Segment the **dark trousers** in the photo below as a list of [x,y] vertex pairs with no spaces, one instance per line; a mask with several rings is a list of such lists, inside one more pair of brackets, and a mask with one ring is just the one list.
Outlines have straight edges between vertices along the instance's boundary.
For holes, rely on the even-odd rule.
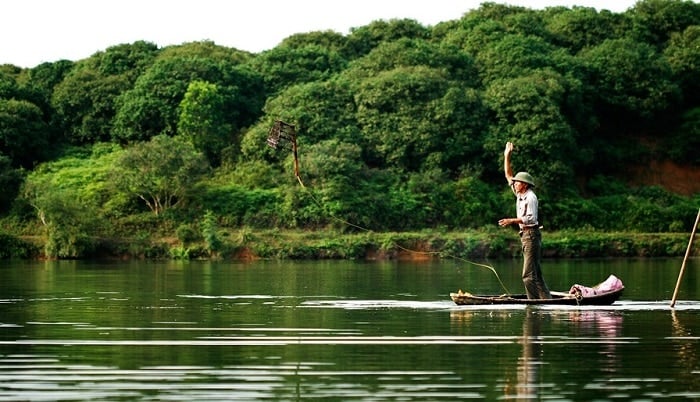
[[528,299],[547,299],[551,298],[550,292],[543,278],[540,262],[541,258],[541,232],[536,228],[524,230],[520,233],[524,262],[523,260],[523,266],[522,277]]

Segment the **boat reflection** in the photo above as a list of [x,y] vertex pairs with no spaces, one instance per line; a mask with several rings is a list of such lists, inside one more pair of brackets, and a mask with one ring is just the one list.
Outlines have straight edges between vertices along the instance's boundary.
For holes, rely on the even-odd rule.
[[[522,335],[513,338],[513,342],[519,344],[521,349],[516,361],[515,372],[510,365],[505,368],[502,390],[505,400],[538,400],[551,389],[546,388],[552,385],[543,378],[542,368],[548,365],[558,365],[570,358],[559,353],[554,353],[546,357],[542,349],[548,345],[591,344],[599,345],[598,349],[592,348],[599,357],[596,363],[602,373],[616,372],[620,363],[616,349],[622,333],[623,315],[616,311],[572,309],[552,310],[529,306],[522,310],[495,310],[485,313],[492,319],[512,320],[522,316]],[[468,331],[467,327],[484,317],[485,309],[464,309],[451,312],[451,324],[461,332]],[[546,351],[557,350],[553,348]]]
[[621,360],[618,355],[617,350],[622,333],[622,325],[623,317],[619,312],[611,311],[582,311],[575,313],[570,313],[569,318],[571,322],[576,324],[578,329],[582,336],[593,337],[599,337],[601,348],[597,351],[600,356],[599,365],[601,372],[614,373],[620,370]]

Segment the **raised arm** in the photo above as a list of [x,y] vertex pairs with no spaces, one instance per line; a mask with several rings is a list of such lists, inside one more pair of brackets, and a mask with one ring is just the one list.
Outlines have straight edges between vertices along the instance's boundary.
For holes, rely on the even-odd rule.
[[505,147],[504,154],[504,173],[509,185],[511,185],[513,181],[513,173],[512,173],[510,157],[513,150],[513,142],[507,142]]

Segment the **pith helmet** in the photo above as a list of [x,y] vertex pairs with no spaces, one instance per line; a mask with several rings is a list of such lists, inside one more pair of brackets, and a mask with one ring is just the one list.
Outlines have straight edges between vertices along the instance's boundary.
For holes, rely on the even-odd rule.
[[528,173],[526,172],[519,172],[513,177],[513,181],[518,181],[526,183],[534,187],[535,185],[533,177]]

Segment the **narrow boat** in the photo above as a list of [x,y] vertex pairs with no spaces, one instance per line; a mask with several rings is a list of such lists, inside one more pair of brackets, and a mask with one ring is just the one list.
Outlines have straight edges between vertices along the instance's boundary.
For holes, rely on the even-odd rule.
[[606,280],[592,287],[583,286],[578,284],[572,286],[569,292],[558,292],[554,291],[550,292],[552,297],[551,299],[528,299],[526,295],[522,294],[482,295],[476,295],[460,290],[456,293],[450,293],[452,300],[458,305],[476,305],[509,304],[552,305],[610,305],[617,301],[624,291],[624,286],[621,280],[614,275],[610,275]]

